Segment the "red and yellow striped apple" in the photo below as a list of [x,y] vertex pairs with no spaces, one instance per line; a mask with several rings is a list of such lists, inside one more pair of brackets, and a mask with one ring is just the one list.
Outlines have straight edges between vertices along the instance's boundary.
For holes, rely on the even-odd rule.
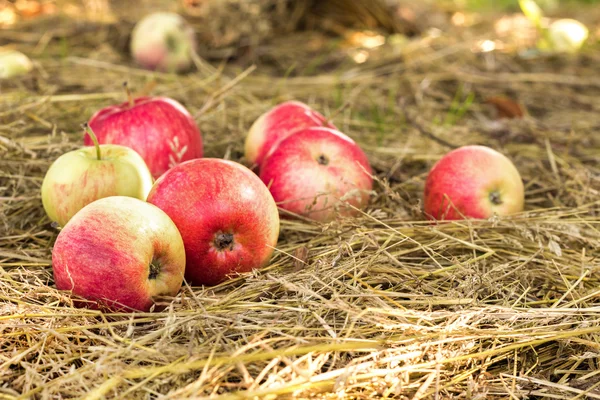
[[106,144],[101,146],[97,144],[93,147],[86,147],[63,154],[49,168],[42,183],[41,192],[43,206],[49,218],[63,226],[81,209],[88,204],[101,198],[112,196],[127,196],[145,200],[153,184],[153,177],[141,156],[131,148],[119,145]]
[[452,220],[466,218],[486,219],[494,215],[508,215],[522,211],[524,207],[524,187],[520,174],[512,162],[505,156],[489,147],[472,145],[459,148],[444,155],[431,169],[426,180],[424,194],[424,211],[429,218],[440,220]]
[[176,296],[183,281],[185,269],[185,253],[183,241],[175,225],[165,213],[156,207],[141,200],[122,196],[114,196],[98,200],[81,209],[59,233],[52,252],[52,265],[55,283],[58,290],[67,290],[90,301],[87,305],[93,308],[106,307],[115,310],[129,309],[143,311],[148,311],[154,303],[154,298],[158,296]]
[[226,160],[206,158],[185,162],[171,169],[157,180],[150,192],[147,201],[162,209],[175,223],[182,235],[185,245],[187,261],[186,278],[191,284],[198,285],[203,284],[212,285],[223,281],[230,275],[249,271],[266,265],[271,257],[277,242],[279,231],[279,219],[277,207],[268,190],[262,182],[252,171],[240,164]]
[[318,221],[331,221],[338,215],[354,215],[367,205],[373,184],[371,168],[366,155],[354,141],[339,131],[323,127],[314,127],[296,131],[280,142],[266,157],[260,171],[260,177],[267,186],[280,208]]
[[[134,100],[130,97],[129,101],[118,105],[104,108],[95,113],[90,120],[89,124],[96,134],[100,143],[109,144],[119,144],[130,147],[137,151],[145,161],[153,175],[156,179],[170,168],[184,161],[202,157],[203,153],[203,145],[201,133],[189,112],[179,103],[172,99],[164,97],[139,97]],[[83,139],[86,145],[93,145],[91,137],[87,136]]]
[[325,117],[305,104],[297,101],[287,101],[276,106],[260,116],[252,125],[246,138],[245,145],[245,157],[248,162],[260,168],[261,165],[266,155],[276,144],[295,131],[306,128],[324,126],[334,129],[337,129],[334,125],[328,122]]

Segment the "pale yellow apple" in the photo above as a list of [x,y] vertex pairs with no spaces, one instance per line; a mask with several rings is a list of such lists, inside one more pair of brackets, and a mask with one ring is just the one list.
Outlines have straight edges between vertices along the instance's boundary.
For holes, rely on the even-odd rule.
[[575,53],[580,49],[588,37],[588,28],[579,21],[571,19],[560,19],[555,21],[548,27],[546,37],[548,46],[550,50],[558,52]]
[[98,146],[101,155],[99,160],[96,147],[86,147],[63,154],[51,165],[44,178],[41,190],[43,206],[49,218],[63,226],[82,208],[93,201],[110,196],[125,196],[145,200],[153,184],[153,178],[147,166],[141,156],[131,148],[119,145],[107,144]]
[[33,66],[32,62],[27,56],[20,52],[15,50],[8,50],[4,51],[0,51],[0,78],[9,78],[20,75],[25,74],[32,70]]

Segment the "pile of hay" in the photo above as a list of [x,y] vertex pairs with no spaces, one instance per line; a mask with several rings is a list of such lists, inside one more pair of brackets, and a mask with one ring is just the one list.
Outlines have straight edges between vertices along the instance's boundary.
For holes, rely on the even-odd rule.
[[[478,52],[482,41],[495,39],[488,29],[436,32],[411,40],[391,40],[373,49],[322,35],[322,46],[312,44],[315,33],[298,33],[266,43],[270,57],[259,57],[253,69],[241,62],[218,69],[200,61],[198,70],[182,77],[139,70],[110,41],[114,25],[90,25],[64,18],[59,26],[50,19],[0,31],[0,44],[12,43],[37,61],[33,75],[0,83],[0,398],[239,398],[524,398],[600,398],[598,367],[600,347],[600,123],[600,79],[596,71],[600,55],[596,46],[575,57],[536,56],[528,58],[500,51]],[[376,193],[364,215],[327,224],[283,220],[279,246],[270,266],[214,287],[184,287],[177,297],[160,301],[168,307],[159,313],[105,314],[73,307],[72,298],[52,287],[51,248],[58,232],[44,215],[39,190],[46,169],[61,154],[82,145],[81,125],[98,108],[124,100],[120,87],[125,79],[134,89],[177,98],[192,112],[204,135],[206,156],[242,161],[243,138],[254,119],[278,101],[298,98],[333,118],[336,125],[363,145],[377,174]],[[452,147],[475,143],[488,145],[508,155],[520,171],[526,186],[526,212],[510,218],[434,224],[424,221],[420,203],[425,175],[433,163]],[[497,119],[498,96],[507,96],[525,109],[525,118]],[[293,41],[296,57],[286,57],[285,40]],[[274,76],[270,73],[294,70],[293,74]]]

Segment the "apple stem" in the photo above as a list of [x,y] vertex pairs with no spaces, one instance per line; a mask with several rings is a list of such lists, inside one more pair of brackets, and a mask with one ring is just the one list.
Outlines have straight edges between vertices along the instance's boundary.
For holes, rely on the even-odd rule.
[[83,126],[84,129],[88,134],[91,138],[93,142],[96,149],[97,159],[101,161],[101,151],[99,143],[97,137],[91,128],[88,123],[84,123]]
[[133,107],[134,105],[134,100],[128,85],[128,83],[126,80],[123,84],[124,89],[126,93],[128,101],[130,107]]

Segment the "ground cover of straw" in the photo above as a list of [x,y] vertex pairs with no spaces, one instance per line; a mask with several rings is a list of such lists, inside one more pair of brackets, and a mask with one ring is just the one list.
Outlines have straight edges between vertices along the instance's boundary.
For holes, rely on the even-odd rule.
[[[133,67],[125,54],[114,48],[114,30],[101,24],[61,23],[56,39],[45,37],[43,31],[54,23],[45,20],[0,34],[2,39],[16,42],[37,60],[33,75],[0,84],[0,398],[216,398],[221,399],[295,397],[300,398],[600,398],[598,371],[600,347],[600,169],[599,165],[600,51],[592,48],[575,57],[537,56],[525,59],[512,52],[477,53],[472,51],[491,29],[435,34],[371,50],[366,63],[358,64],[351,58],[359,50],[339,44],[339,38],[313,33],[294,33],[265,42],[256,59],[228,64],[198,60],[197,72],[182,76],[150,73]],[[364,147],[376,172],[377,183],[370,205],[360,217],[321,224],[300,220],[283,220],[278,248],[270,266],[215,287],[184,287],[175,299],[161,299],[165,311],[133,314],[106,314],[72,307],[72,297],[53,288],[50,250],[58,232],[44,215],[39,194],[43,175],[54,158],[81,145],[81,126],[96,109],[123,100],[121,85],[126,79],[136,91],[169,96],[181,101],[195,117],[204,135],[206,156],[241,160],[245,133],[256,117],[280,100],[297,99],[315,106]],[[420,204],[424,180],[430,166],[454,145],[486,144],[507,154],[520,170],[526,186],[526,212],[513,217],[435,224],[425,222]],[[501,94],[516,100],[527,110],[525,118],[498,120],[484,99]]]

